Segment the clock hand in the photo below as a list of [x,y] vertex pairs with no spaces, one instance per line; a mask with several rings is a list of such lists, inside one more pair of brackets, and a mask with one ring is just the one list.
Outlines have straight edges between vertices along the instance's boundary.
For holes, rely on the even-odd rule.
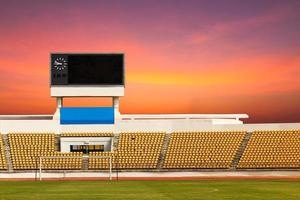
[[63,64],[57,61],[56,62],[55,60],[54,65],[61,65]]

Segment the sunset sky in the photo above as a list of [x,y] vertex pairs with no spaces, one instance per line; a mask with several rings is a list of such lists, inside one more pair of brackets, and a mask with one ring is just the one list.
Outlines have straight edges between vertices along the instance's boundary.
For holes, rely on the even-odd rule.
[[[120,109],[123,114],[147,113],[249,113],[250,119],[246,122],[300,122],[300,0],[232,0],[158,1],[104,0],[92,1],[88,0],[58,1],[8,1],[0,0],[0,114],[52,114],[55,110],[55,99],[50,97],[49,78],[49,52],[125,52],[126,83],[125,96],[121,98]],[[110,99],[100,100],[96,99],[81,100],[71,99],[66,101],[66,105],[88,106],[93,105],[110,105]]]

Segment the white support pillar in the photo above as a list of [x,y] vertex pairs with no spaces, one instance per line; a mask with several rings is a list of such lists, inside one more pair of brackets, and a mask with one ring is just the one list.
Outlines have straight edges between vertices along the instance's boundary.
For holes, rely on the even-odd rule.
[[56,98],[57,108],[61,108],[63,105],[63,97],[58,97]]
[[63,97],[57,97],[56,100],[56,111],[53,117],[53,120],[60,120],[60,108],[63,107]]
[[39,160],[39,180],[42,181],[42,157],[40,157]]
[[120,115],[119,108],[119,97],[113,97],[113,105],[116,119],[117,117],[118,119]]

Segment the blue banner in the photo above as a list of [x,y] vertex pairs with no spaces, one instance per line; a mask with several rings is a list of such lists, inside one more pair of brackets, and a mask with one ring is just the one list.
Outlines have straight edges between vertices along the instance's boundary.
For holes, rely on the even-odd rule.
[[114,108],[112,107],[62,107],[60,110],[60,124],[114,124]]

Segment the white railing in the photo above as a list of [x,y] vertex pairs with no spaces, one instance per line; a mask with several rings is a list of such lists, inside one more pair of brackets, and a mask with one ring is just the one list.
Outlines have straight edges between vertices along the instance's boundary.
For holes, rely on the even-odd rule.
[[0,120],[36,120],[34,119],[43,120],[51,120],[53,119],[53,115],[0,115]]
[[123,120],[144,120],[163,119],[167,120],[170,119],[232,119],[236,120],[248,118],[250,117],[246,114],[134,114],[136,115],[130,114],[123,114],[125,115],[120,115],[120,118]]
[[[234,119],[236,120],[248,118],[250,117],[246,114],[121,114],[120,117],[121,120],[144,120],[163,119],[167,120],[170,119]],[[51,120],[53,119],[53,115],[0,115],[0,120],[35,120],[33,119],[40,120]]]

